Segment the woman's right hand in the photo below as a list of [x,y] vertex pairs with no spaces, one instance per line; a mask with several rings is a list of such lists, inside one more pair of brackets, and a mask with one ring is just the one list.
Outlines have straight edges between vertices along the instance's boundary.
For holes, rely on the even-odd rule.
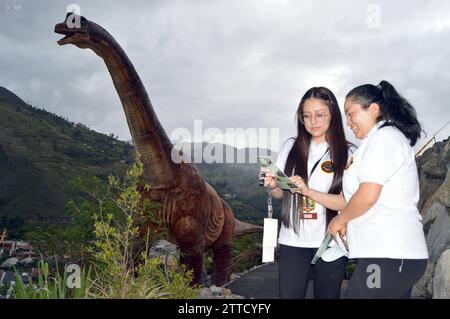
[[270,187],[272,190],[278,187],[276,175],[271,171],[263,167],[262,167],[258,175],[258,179],[260,180],[265,174],[264,183],[264,187]]

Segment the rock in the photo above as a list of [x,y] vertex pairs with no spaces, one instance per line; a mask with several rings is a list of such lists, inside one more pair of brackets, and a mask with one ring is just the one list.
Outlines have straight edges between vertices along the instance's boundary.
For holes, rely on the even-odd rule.
[[440,213],[431,227],[426,237],[428,250],[429,250],[430,260],[435,263],[439,260],[440,254],[450,246],[450,221],[449,210],[447,206],[445,211]]
[[422,170],[426,177],[432,179],[444,179],[446,175],[446,166],[442,167],[440,164],[439,155],[438,153],[435,153],[428,162],[427,162],[422,166]]
[[205,287],[206,288],[201,288],[199,291],[198,297],[196,298],[201,299],[209,299],[213,298],[213,294],[211,290],[209,288]]
[[450,249],[448,249],[442,253],[437,263],[435,268],[435,272],[433,282],[433,299],[450,299]]
[[419,171],[420,187],[420,192],[421,196],[418,207],[422,210],[425,203],[429,198],[433,194],[440,188],[445,179],[450,167],[450,139],[448,139],[443,142],[438,142],[431,148],[427,149],[425,153],[416,160]]
[[438,216],[445,214],[449,212],[450,204],[450,170],[447,175],[445,180],[436,192],[427,199],[425,204],[422,209],[422,214],[425,231],[427,234],[432,224]]
[[440,187],[438,193],[438,200],[448,208],[450,207],[450,169],[447,173],[446,178],[442,185]]
[[420,212],[421,210],[422,213],[425,208],[426,203],[430,200],[430,196],[431,196],[436,193],[436,191],[440,188],[444,181],[443,179],[427,179],[423,173],[421,173],[420,178],[420,192],[421,196],[418,205]]
[[223,293],[223,294],[225,298],[233,296],[232,295],[232,293],[230,289],[225,289]]
[[237,279],[242,277],[242,274],[240,273],[232,273],[230,276],[230,282],[231,282]]
[[174,255],[179,255],[178,247],[175,245],[171,243],[166,240],[158,240],[150,249],[150,255],[159,255],[168,253]]
[[206,287],[199,289],[199,292],[197,298],[200,299],[242,299],[245,297],[233,294],[231,290],[229,289],[213,285],[210,287]]
[[222,287],[218,287],[214,285],[213,284],[210,288],[211,292],[212,290],[213,295],[216,295],[223,294],[224,288]]
[[437,217],[445,213],[446,211],[446,207],[439,200],[438,202],[439,192],[437,191],[432,195],[430,197],[427,201],[423,207],[422,211],[422,221],[424,225],[424,229],[426,234],[427,234],[431,226],[434,222]]
[[428,260],[426,269],[424,274],[420,280],[419,280],[413,288],[411,297],[417,299],[417,298],[424,299],[424,298],[428,299],[432,297],[433,291],[433,276],[435,269],[435,265],[433,262],[429,261]]
[[159,257],[161,260],[161,264],[165,265],[168,268],[179,267],[179,251],[177,246],[165,240],[159,240],[150,248],[149,255],[150,258],[154,258]]
[[417,165],[419,169],[420,188],[421,196],[418,206],[422,214],[428,249],[430,258],[424,275],[414,287],[411,295],[415,298],[450,298],[450,189],[450,137],[442,142],[435,143],[432,148],[427,149],[422,156],[417,159]]
[[428,148],[417,160],[417,165],[419,169],[427,162],[430,160],[433,155],[435,151],[433,147],[432,148]]
[[448,139],[439,155],[439,163],[442,167],[446,167],[450,160],[450,139]]

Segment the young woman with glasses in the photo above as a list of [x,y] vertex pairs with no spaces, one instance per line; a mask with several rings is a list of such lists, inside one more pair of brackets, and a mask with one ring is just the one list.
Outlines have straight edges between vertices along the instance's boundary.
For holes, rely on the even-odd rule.
[[[309,278],[312,271],[314,278],[314,298],[339,298],[341,285],[344,275],[347,259],[343,253],[336,255],[329,261],[320,260],[312,267],[311,262],[326,233],[327,226],[331,219],[337,215],[336,210],[326,208],[318,203],[293,192],[281,190],[278,186],[274,174],[268,173],[262,169],[266,176],[266,185],[272,188],[273,197],[283,199],[282,210],[282,222],[278,240],[280,252],[279,273],[279,298],[299,299],[305,297]],[[343,128],[341,113],[335,96],[329,89],[322,87],[313,87],[306,92],[302,98],[296,113],[297,119],[297,137],[286,140],[277,159],[277,166],[289,176],[301,176],[311,187],[333,194],[339,194],[342,190],[342,178],[349,156],[349,144],[346,140]]]

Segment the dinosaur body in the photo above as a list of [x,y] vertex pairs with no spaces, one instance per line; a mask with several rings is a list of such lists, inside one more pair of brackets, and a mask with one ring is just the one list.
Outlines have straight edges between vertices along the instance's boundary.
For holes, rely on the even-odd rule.
[[115,87],[122,103],[135,148],[140,153],[144,168],[144,178],[152,186],[146,196],[162,205],[158,214],[169,230],[169,241],[178,245],[182,253],[182,260],[194,273],[193,284],[199,283],[203,265],[203,254],[206,249],[212,248],[214,266],[212,280],[215,285],[223,285],[228,281],[233,235],[262,231],[262,227],[241,222],[235,219],[229,206],[204,179],[195,165],[183,162],[175,163],[171,157],[173,146],[156,115],[145,88],[134,67],[121,47],[104,28],[80,16],[81,26],[74,28],[67,25],[68,14],[65,22],[55,25],[55,32],[66,36],[57,42],[61,45],[73,44],[80,48],[90,48],[103,59],[111,75]]

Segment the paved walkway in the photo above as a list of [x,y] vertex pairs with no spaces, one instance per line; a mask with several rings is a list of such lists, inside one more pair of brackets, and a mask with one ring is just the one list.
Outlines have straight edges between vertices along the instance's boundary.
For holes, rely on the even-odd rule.
[[[231,289],[232,293],[243,296],[248,299],[279,299],[278,284],[278,263],[269,263],[253,269],[241,277],[233,281],[226,285],[226,288]],[[310,281],[307,290],[306,299],[312,299],[313,295],[313,288],[312,281]],[[344,281],[342,286],[345,290],[345,287],[348,281]]]

